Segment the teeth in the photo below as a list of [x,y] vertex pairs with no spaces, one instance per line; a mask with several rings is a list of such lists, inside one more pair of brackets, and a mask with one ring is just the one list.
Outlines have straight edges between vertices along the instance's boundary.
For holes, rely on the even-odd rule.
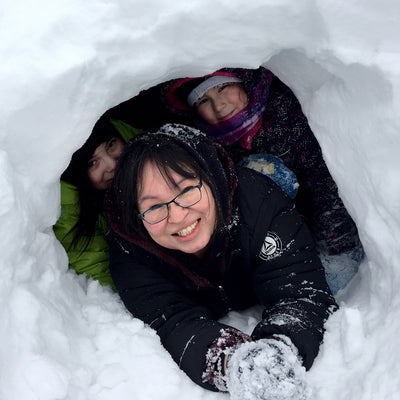
[[193,224],[182,230],[177,233],[178,235],[178,236],[182,237],[187,235],[193,232],[198,223],[198,221],[195,221]]

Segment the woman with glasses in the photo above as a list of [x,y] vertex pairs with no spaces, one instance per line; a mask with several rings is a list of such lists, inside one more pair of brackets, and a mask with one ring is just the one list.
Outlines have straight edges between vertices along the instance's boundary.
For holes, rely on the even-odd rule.
[[[112,187],[106,200],[107,217],[113,231],[109,236],[111,274],[122,300],[130,312],[156,330],[163,344],[180,367],[196,383],[208,389],[228,391],[233,399],[306,399],[308,395],[304,375],[313,363],[323,337],[324,323],[336,305],[329,288],[311,236],[288,196],[269,178],[253,170],[235,166],[221,146],[212,143],[198,130],[181,125],[169,124],[152,133],[144,133],[129,141],[119,160]],[[241,310],[257,304],[265,306],[256,328],[248,334],[217,321],[231,310]]]

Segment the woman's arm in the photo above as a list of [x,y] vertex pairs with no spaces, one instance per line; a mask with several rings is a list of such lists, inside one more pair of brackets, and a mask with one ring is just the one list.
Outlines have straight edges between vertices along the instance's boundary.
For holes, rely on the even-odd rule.
[[[287,109],[287,120],[290,138],[290,152],[295,153],[297,176],[300,186],[298,194],[299,206],[309,221],[317,241],[324,245],[330,254],[336,254],[351,250],[359,244],[357,229],[354,222],[348,213],[339,195],[337,186],[330,173],[323,157],[322,150],[303,113],[300,104],[292,91],[288,89],[284,96]],[[285,157],[290,158],[294,156],[290,153],[282,157],[285,162]]]
[[242,341],[240,332],[219,323],[214,318],[212,312],[199,304],[195,297],[191,295],[197,289],[188,281],[187,291],[182,284],[178,284],[172,268],[144,250],[135,246],[112,232],[109,239],[110,253],[110,270],[119,294],[125,305],[134,317],[138,318],[157,331],[163,345],[181,369],[196,383],[210,390],[215,390],[214,386],[207,382],[203,375],[205,371],[206,360],[209,348],[216,343],[224,331],[228,328],[229,337],[233,337],[232,344]]
[[[253,339],[267,338],[275,334],[287,335],[297,347],[306,368],[310,368],[317,353],[323,337],[324,323],[332,311],[336,308],[336,304],[327,285],[323,268],[317,255],[311,234],[291,201],[278,186],[266,177],[253,171],[239,172],[239,188],[242,199],[243,218],[251,228],[252,245],[250,250],[254,268],[253,286],[260,303],[266,306],[262,320],[255,329],[252,335]],[[249,205],[253,204],[253,211]]]

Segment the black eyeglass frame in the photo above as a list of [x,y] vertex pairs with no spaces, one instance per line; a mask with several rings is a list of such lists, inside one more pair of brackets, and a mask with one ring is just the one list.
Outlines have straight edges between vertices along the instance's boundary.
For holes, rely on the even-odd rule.
[[[170,201],[168,202],[158,204],[151,207],[147,210],[142,213],[138,213],[137,216],[140,219],[147,222],[149,224],[153,225],[163,221],[164,220],[168,218],[169,214],[169,204],[174,203],[183,208],[188,208],[196,204],[202,199],[202,195],[201,190],[203,184],[201,178],[199,184],[192,186],[187,187]],[[187,206],[183,206],[175,200],[184,194],[194,189],[198,189],[200,193],[200,198],[195,202]],[[155,222],[150,222],[146,220],[145,215],[148,212],[158,208],[164,207],[165,206],[166,206],[167,212],[166,216],[163,218]]]

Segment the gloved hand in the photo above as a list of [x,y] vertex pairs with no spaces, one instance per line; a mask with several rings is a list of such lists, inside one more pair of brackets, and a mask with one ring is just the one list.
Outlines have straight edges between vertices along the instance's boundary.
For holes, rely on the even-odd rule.
[[232,400],[304,400],[309,399],[310,391],[307,387],[305,377],[306,372],[299,359],[297,350],[287,337],[280,335],[275,339],[261,339],[257,341],[244,343],[238,346],[236,351],[229,357],[227,366],[226,375],[227,387]]

